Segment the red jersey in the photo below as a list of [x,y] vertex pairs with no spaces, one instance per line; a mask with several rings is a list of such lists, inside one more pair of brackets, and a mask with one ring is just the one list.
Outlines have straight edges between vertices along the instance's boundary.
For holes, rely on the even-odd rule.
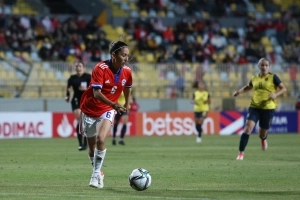
[[81,98],[80,108],[84,114],[90,117],[100,117],[104,113],[113,109],[110,106],[95,98],[93,93],[93,89],[101,89],[101,93],[112,102],[118,102],[118,99],[122,92],[124,87],[131,88],[132,86],[132,75],[131,70],[128,66],[124,66],[115,74],[111,69],[111,61],[107,60],[99,63],[93,68],[91,80],[90,84],[88,88],[84,93]]

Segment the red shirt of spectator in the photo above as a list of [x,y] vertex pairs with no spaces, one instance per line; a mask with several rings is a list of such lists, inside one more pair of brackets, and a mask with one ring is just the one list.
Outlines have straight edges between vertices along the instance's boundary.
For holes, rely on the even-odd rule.
[[240,56],[237,62],[237,64],[242,64],[240,65],[247,64],[248,64],[248,61],[245,56],[241,56],[241,58]]
[[275,22],[274,26],[277,31],[279,32],[284,31],[285,27],[286,27],[282,20],[280,19],[276,22]]
[[118,99],[122,92],[125,86],[131,88],[132,84],[132,75],[131,70],[128,66],[124,66],[115,74],[111,69],[111,60],[107,60],[99,63],[95,66],[92,72],[91,82],[87,90],[83,94],[81,100],[80,107],[83,113],[90,117],[99,117],[104,113],[112,109],[110,106],[98,100],[94,97],[93,90],[94,88],[101,89],[101,93],[112,102],[118,102]]
[[163,32],[163,38],[168,41],[168,42],[173,43],[174,39],[174,33],[171,27],[169,27],[164,31]]
[[134,35],[136,40],[141,40],[142,38],[146,38],[148,36],[148,32],[143,24],[135,30]]
[[56,15],[51,21],[52,23],[52,27],[53,25],[54,30],[57,29],[60,23],[60,22],[57,17]]
[[291,81],[292,80],[296,80],[297,78],[297,66],[295,65],[293,65],[289,67],[289,72]]
[[133,102],[130,103],[130,112],[137,112],[139,109],[139,105],[134,99]]

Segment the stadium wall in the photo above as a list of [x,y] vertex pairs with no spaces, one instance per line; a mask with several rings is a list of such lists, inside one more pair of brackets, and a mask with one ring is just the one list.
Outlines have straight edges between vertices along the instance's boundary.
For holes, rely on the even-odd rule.
[[[67,103],[61,98],[24,98],[0,98],[0,112],[20,112],[27,111],[40,112],[44,111],[55,112],[69,112],[71,109],[71,105]],[[193,109],[193,105],[191,104],[189,99],[182,99],[178,98],[174,99],[146,99],[138,98],[137,101],[139,103],[140,107],[139,111],[142,112],[170,111],[187,111],[191,112]],[[248,97],[230,98],[229,106],[224,103],[229,98],[224,98],[212,97],[211,106],[211,110],[218,111],[226,111],[230,110],[241,111],[246,111],[249,105],[249,101],[250,101]],[[295,98],[290,98],[283,101],[279,100],[279,106],[277,111],[295,111]]]
[[[72,112],[2,112],[0,115],[0,139],[40,138],[65,138],[76,137],[76,126],[77,122]],[[195,127],[193,117],[193,112],[138,112],[136,113],[130,113],[127,132],[127,136],[169,136],[196,135]],[[222,112],[210,111],[203,125],[203,134],[208,135],[240,135],[242,132],[247,113],[235,111]],[[300,120],[300,112],[276,112],[270,130],[270,134],[281,133],[300,133],[300,128],[299,124]],[[254,133],[257,133],[257,128],[255,128]],[[122,125],[120,124],[119,131]]]

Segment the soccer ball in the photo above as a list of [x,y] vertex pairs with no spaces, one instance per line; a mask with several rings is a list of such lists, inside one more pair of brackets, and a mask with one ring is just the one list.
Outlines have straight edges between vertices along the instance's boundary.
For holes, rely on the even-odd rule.
[[146,190],[151,184],[151,177],[148,171],[142,168],[138,168],[133,170],[129,177],[129,183],[131,187],[135,190],[140,191]]

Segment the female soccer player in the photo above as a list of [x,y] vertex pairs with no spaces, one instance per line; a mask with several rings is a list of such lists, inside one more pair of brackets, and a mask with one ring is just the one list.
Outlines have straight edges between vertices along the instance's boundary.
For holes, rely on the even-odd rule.
[[[66,98],[65,97],[66,102],[69,102],[70,98],[70,93],[71,87],[73,90],[73,97],[71,101],[71,107],[77,121],[79,121],[81,111],[80,108],[80,103],[81,97],[84,92],[87,88],[87,87],[90,83],[91,79],[91,75],[89,73],[85,73],[85,67],[83,63],[84,62],[78,62],[75,67],[76,73],[76,74],[70,76],[67,83]],[[83,135],[79,133],[79,126],[77,123],[76,129],[78,142],[79,144],[78,150],[81,151],[86,149],[87,147],[87,143],[86,138],[82,136]]]
[[[114,120],[113,133],[113,137],[112,144],[115,145],[116,145],[116,135],[118,127],[118,125],[122,117],[122,126],[119,143],[121,145],[125,145],[124,139],[127,129],[127,125],[129,118],[129,110],[128,110],[125,112],[117,113]],[[123,93],[121,93],[120,98],[119,96],[118,102],[120,105],[124,105],[125,103],[125,97]],[[131,102],[132,101],[131,98],[132,98],[130,94],[129,101],[129,106]]]
[[[103,188],[104,184],[103,183],[104,175],[101,170],[106,153],[106,147],[105,143],[107,135],[110,133],[114,120],[115,114],[118,113],[128,111],[130,90],[132,86],[132,73],[130,68],[125,65],[128,60],[129,54],[129,49],[127,44],[121,41],[116,42],[112,43],[110,51],[111,59],[98,63],[94,68],[92,72],[92,78],[91,83],[87,90],[83,94],[80,106],[82,111],[80,132],[85,134],[87,138],[89,150],[89,157],[93,166],[93,170],[89,186],[96,188]],[[118,104],[118,99],[122,92],[124,93],[125,101],[124,105]]]
[[207,115],[208,110],[209,112],[210,97],[209,92],[205,90],[205,86],[203,82],[198,82],[197,87],[198,85],[198,89],[193,93],[192,102],[194,105],[194,111],[195,123],[196,129],[198,133],[197,134],[196,142],[199,143],[203,142],[202,141],[202,137],[201,139],[202,133],[202,126],[203,122]]
[[239,153],[236,160],[243,160],[244,156],[244,151],[246,147],[251,133],[257,122],[259,121],[259,136],[261,140],[262,150],[266,150],[268,146],[267,143],[267,132],[270,126],[277,104],[275,100],[278,96],[286,92],[286,88],[277,75],[273,74],[269,72],[270,66],[270,61],[265,58],[261,58],[258,62],[258,66],[260,73],[253,76],[249,84],[243,87],[234,93],[234,96],[237,96],[242,93],[254,89],[254,92],[248,111],[247,119],[245,124],[244,131],[240,138]]

